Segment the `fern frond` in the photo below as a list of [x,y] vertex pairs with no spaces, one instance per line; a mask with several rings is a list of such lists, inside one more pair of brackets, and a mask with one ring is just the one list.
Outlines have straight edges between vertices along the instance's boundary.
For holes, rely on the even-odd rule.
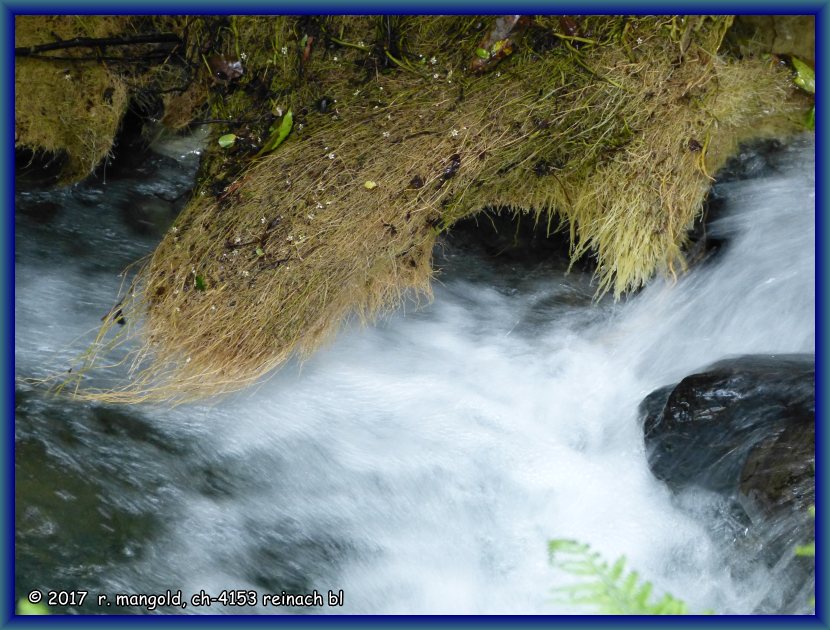
[[644,581],[636,571],[626,571],[626,560],[623,555],[611,565],[587,545],[573,540],[558,539],[549,541],[548,548],[551,565],[568,573],[585,579],[581,582],[554,589],[554,600],[559,603],[583,604],[594,606],[600,614],[643,615],[689,615],[686,603],[666,593],[657,602],[651,601],[653,586],[651,582]]

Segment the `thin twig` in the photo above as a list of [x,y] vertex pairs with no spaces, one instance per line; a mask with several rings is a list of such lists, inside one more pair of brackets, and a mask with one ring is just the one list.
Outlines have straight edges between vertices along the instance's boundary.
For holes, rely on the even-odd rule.
[[160,33],[158,34],[129,37],[95,38],[81,37],[40,45],[19,47],[15,48],[15,56],[32,56],[42,52],[80,47],[99,47],[132,45],[150,43],[163,43],[168,42],[182,44],[181,38],[174,33]]

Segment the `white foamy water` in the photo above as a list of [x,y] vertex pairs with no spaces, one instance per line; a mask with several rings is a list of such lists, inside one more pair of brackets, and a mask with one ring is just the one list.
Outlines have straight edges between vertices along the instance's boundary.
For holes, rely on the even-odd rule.
[[[589,279],[548,268],[508,268],[451,248],[432,304],[408,308],[369,328],[350,327],[302,367],[292,364],[255,389],[212,404],[116,410],[141,421],[141,430],[119,431],[117,418],[106,432],[91,406],[32,397],[18,416],[18,439],[43,443],[49,466],[93,479],[97,511],[75,512],[81,523],[112,513],[150,519],[141,534],[113,535],[111,560],[83,574],[94,589],[128,592],[251,589],[263,593],[344,590],[345,607],[321,612],[378,613],[535,613],[588,612],[551,602],[550,587],[574,582],[548,565],[547,540],[571,537],[590,544],[611,561],[621,555],[656,586],[688,601],[690,609],[749,614],[775,589],[775,578],[764,566],[733,572],[706,516],[714,511],[715,498],[698,495],[682,506],[648,471],[636,408],[644,396],[723,357],[744,353],[814,352],[815,331],[814,145],[807,138],[787,148],[763,177],[719,186],[728,207],[710,228],[729,241],[720,255],[673,283],[659,279],[624,303],[591,305]],[[81,227],[77,252],[36,245],[46,234],[18,225],[16,360],[19,377],[46,373],[72,356],[69,341],[96,326],[119,284],[115,274],[143,244],[124,246],[128,236],[101,210],[102,222]],[[39,586],[64,582],[66,571],[18,566],[18,579]],[[52,540],[36,533],[38,518],[60,526],[60,517],[42,508],[23,529],[36,546]],[[77,225],[83,209],[67,207],[64,226]],[[241,612],[215,606],[186,612]],[[66,500],[68,512],[82,501]]]

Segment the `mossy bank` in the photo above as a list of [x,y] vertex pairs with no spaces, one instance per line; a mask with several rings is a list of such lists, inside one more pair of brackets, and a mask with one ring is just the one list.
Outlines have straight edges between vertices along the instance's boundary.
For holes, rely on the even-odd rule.
[[[680,274],[688,231],[699,214],[715,173],[743,139],[785,134],[802,127],[811,99],[794,87],[791,69],[776,56],[766,55],[743,33],[730,32],[731,16],[541,16],[519,20],[489,17],[232,17],[123,18],[121,34],[132,33],[133,42],[117,46],[118,55],[152,55],[153,62],[127,72],[127,62],[18,58],[17,145],[37,150],[68,153],[71,177],[85,174],[107,153],[130,96],[156,121],[177,129],[193,124],[209,124],[212,131],[195,194],[148,262],[143,265],[91,349],[74,369],[78,394],[116,402],[192,399],[235,390],[256,381],[294,354],[308,355],[352,314],[367,320],[397,305],[408,290],[429,294],[435,238],[458,221],[491,206],[526,213],[549,228],[569,230],[573,259],[586,255],[596,258],[598,295],[610,291],[618,297],[641,286],[656,273]],[[88,68],[92,106],[77,116],[78,94],[57,93],[45,112],[73,104],[58,131],[38,123],[45,115],[23,115],[41,75],[61,64]],[[98,392],[83,383],[99,358],[122,343],[133,368],[123,387]],[[79,120],[90,120],[84,142],[78,143]],[[139,38],[164,34],[155,44]],[[35,46],[34,35],[16,45]],[[103,110],[96,95],[111,101]]]

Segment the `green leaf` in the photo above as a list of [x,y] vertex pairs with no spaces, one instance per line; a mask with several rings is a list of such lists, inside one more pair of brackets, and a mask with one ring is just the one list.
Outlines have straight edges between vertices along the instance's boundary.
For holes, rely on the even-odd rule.
[[[813,106],[808,114],[807,119],[805,124],[807,129],[814,130],[815,128],[815,106]],[[814,506],[812,514],[814,517]]]
[[560,552],[565,553],[572,553],[581,554],[587,551],[590,548],[586,545],[570,539],[555,539],[549,541],[548,546],[550,555]]
[[801,545],[797,546],[795,552],[796,556],[815,557],[815,543],[814,541],[806,545]]
[[792,57],[791,60],[793,66],[796,72],[796,76],[794,79],[794,83],[810,94],[815,94],[815,79],[814,70],[805,63],[796,57]]
[[261,247],[257,247],[255,251],[258,257],[259,256],[264,256],[264,252]]
[[620,557],[611,566],[588,546],[572,540],[549,540],[548,547],[551,563],[557,568],[580,578],[579,582],[554,589],[554,602],[594,606],[601,614],[688,614],[687,606],[683,601],[666,594],[656,602],[652,602],[653,587],[650,582],[642,580],[636,571],[625,572],[625,557]]
[[475,52],[476,55],[480,58],[485,60],[489,59],[490,55],[490,53],[485,49],[481,48],[477,48]]
[[621,576],[624,570],[625,564],[625,557],[620,557],[614,564],[611,569],[609,575],[612,580],[618,580]]
[[293,114],[290,109],[283,117],[279,127],[273,132],[257,155],[257,156],[272,152],[274,150],[284,141],[291,131],[293,126]]
[[222,136],[218,139],[218,144],[223,148],[228,148],[234,144],[237,138],[236,134],[230,133],[231,134],[226,134]]
[[204,280],[202,276],[196,274],[195,279],[195,287],[197,291],[203,291],[206,289],[206,285]]
[[42,603],[33,603],[25,598],[20,598],[17,603],[16,611],[18,615],[48,615],[50,614],[48,606]]

